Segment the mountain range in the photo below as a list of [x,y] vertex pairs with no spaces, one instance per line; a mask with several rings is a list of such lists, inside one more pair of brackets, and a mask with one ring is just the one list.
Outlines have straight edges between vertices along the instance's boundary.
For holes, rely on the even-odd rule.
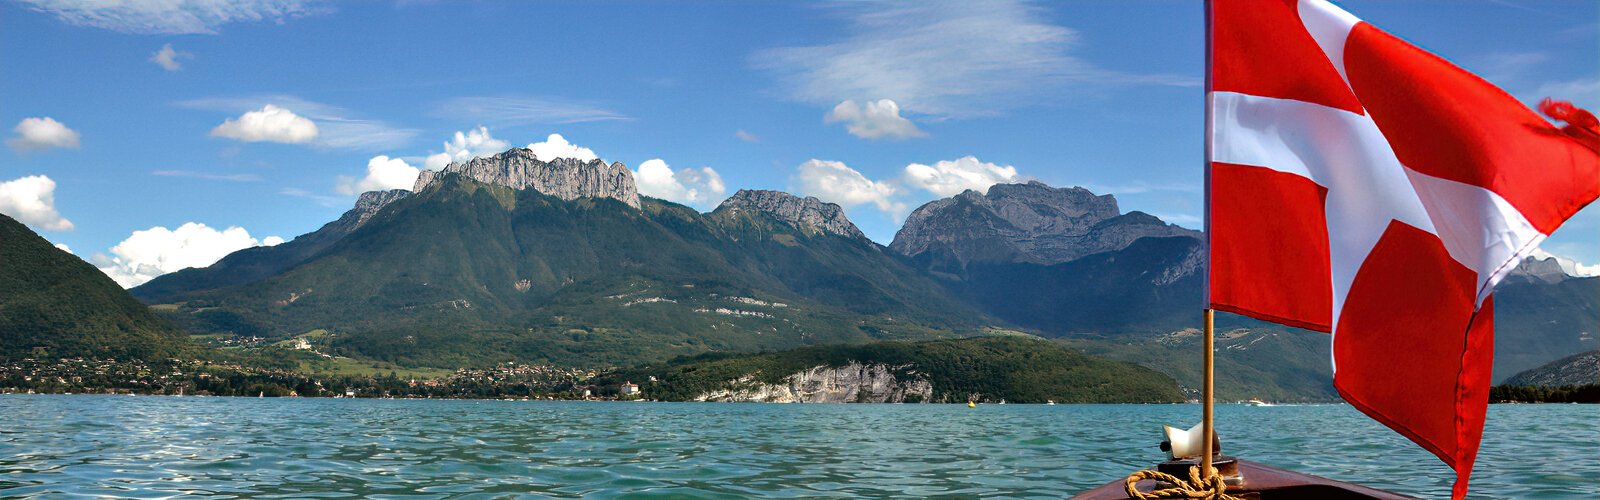
[[[186,332],[286,338],[317,332],[328,353],[410,366],[459,367],[518,361],[593,367],[651,363],[708,352],[747,353],[886,340],[929,340],[1019,330],[1100,356],[1132,362],[1164,372],[1189,389],[1199,385],[1194,331],[1203,303],[1205,252],[1202,234],[1139,212],[1122,212],[1114,196],[1038,183],[1000,184],[928,203],[914,210],[888,247],[867,239],[837,205],[777,191],[739,190],[709,213],[639,194],[627,166],[595,160],[539,159],[528,149],[516,149],[422,173],[412,189],[364,193],[341,218],[281,245],[240,250],[205,268],[171,272],[130,291]],[[1572,277],[1562,267],[1531,258],[1497,292],[1497,379],[1597,345],[1593,328],[1600,320],[1600,279]],[[1223,314],[1219,324],[1219,392],[1223,398],[1331,399],[1328,336]]]
[[[628,168],[599,162],[541,161],[521,149],[449,167],[419,180],[420,192],[395,198],[366,216],[375,203],[362,204],[340,219],[359,223],[334,225],[281,246],[256,249],[253,262],[271,262],[279,270],[250,280],[219,266],[152,281],[132,291],[136,296],[172,307],[171,317],[191,330],[282,337],[320,328],[335,332],[334,347],[339,353],[412,365],[463,366],[514,360],[577,364],[621,364],[710,351],[759,351],[813,344],[907,338],[922,339],[972,334],[985,323],[984,316],[861,234],[836,205],[776,192],[740,191],[709,213],[636,194]],[[552,182],[566,187],[548,195],[538,187]],[[325,246],[321,238],[343,233]]]

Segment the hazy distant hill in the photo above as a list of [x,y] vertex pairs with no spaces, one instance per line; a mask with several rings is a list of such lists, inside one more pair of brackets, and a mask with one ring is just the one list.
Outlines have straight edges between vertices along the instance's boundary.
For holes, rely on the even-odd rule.
[[[336,333],[333,345],[340,352],[402,363],[436,366],[480,365],[513,359],[587,365],[632,363],[710,351],[753,351],[815,344],[905,338],[936,338],[974,331],[986,317],[861,235],[835,205],[775,192],[740,192],[709,215],[656,199],[640,198],[636,209],[615,189],[632,187],[631,179],[595,186],[612,195],[592,198],[575,191],[571,199],[481,182],[468,176],[515,183],[520,175],[550,179],[572,166],[539,167],[539,161],[524,157],[510,181],[484,169],[448,172],[429,179],[420,192],[390,203],[353,231],[300,263],[258,281],[222,288],[163,292],[162,296],[184,305],[173,315],[196,330],[285,336],[323,327]],[[517,149],[501,156],[526,155]]]
[[52,357],[140,358],[145,359],[177,355],[187,347],[187,339],[167,322],[154,316],[145,305],[136,300],[102,272],[75,256],[59,249],[17,221],[0,214],[0,359],[14,359],[43,354]]
[[1079,333],[1128,333],[1151,334],[1191,327],[1201,304],[1205,251],[1198,232],[1166,223],[1153,216],[1139,212],[1122,213],[1112,195],[1096,195],[1083,188],[1055,188],[1036,181],[1025,184],[997,184],[984,193],[972,191],[928,203],[914,211],[889,247],[940,279],[948,288],[998,318],[1051,335]]
[[1503,383],[1507,385],[1555,387],[1600,384],[1600,350],[1596,350],[1577,354],[1560,359],[1539,367],[1521,372],[1506,379]]

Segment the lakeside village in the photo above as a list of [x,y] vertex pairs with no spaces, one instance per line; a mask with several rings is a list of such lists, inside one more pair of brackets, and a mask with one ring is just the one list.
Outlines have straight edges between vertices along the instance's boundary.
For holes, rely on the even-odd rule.
[[27,358],[0,364],[0,394],[102,394],[279,397],[458,399],[637,400],[645,398],[640,386],[629,381],[611,381],[607,371],[507,363],[484,369],[461,369],[437,378],[405,378],[394,373],[365,375],[314,375],[292,370],[248,367],[235,363],[218,361],[170,359],[155,361],[128,361],[80,358],[46,359]]

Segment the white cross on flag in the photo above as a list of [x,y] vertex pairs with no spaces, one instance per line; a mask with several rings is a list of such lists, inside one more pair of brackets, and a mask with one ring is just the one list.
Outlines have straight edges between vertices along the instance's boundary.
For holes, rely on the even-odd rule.
[[1213,308],[1332,334],[1335,387],[1347,402],[1432,452],[1458,472],[1453,497],[1463,498],[1482,432],[1493,351],[1492,288],[1570,216],[1600,195],[1600,136],[1592,114],[1563,105],[1548,105],[1546,113],[1571,124],[1557,128],[1500,89],[1321,0],[1215,0],[1209,3],[1208,235],[1211,252],[1208,301]]

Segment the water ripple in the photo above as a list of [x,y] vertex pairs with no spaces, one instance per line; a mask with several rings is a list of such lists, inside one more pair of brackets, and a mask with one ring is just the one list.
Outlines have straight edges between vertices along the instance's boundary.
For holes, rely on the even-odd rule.
[[[988,405],[973,409],[955,405],[802,405],[363,400],[10,395],[0,397],[0,496],[375,498],[648,498],[987,497],[1056,498],[1099,485],[1157,461],[1160,424],[1192,424],[1200,411],[1187,405]],[[1229,453],[1295,470],[1426,497],[1446,496],[1454,476],[1435,458],[1344,405],[1255,408],[1225,405],[1218,409],[1219,430]],[[1592,455],[1600,436],[1600,407],[1581,405],[1493,406],[1473,486],[1475,498],[1600,498],[1600,463]]]

